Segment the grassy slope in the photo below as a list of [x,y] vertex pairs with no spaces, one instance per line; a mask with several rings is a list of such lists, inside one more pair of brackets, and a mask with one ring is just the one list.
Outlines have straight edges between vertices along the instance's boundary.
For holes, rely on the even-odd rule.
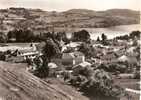
[[[25,65],[21,64],[12,64],[4,62],[0,62],[0,99],[9,100],[81,100],[88,100],[86,97],[82,96],[77,92],[75,90],[71,90],[70,87],[60,84],[60,86],[55,85],[51,85],[44,81],[36,77],[29,73],[30,72],[25,71]],[[65,89],[69,89],[69,91],[64,91],[64,90],[60,88],[62,87],[64,86]]]

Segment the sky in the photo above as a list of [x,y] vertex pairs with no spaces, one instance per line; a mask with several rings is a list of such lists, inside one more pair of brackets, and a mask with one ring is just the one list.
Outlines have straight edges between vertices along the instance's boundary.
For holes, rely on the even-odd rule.
[[118,8],[119,9],[126,9],[141,10],[141,5],[140,7],[141,1],[141,0],[0,0],[0,8],[18,7],[33,8],[37,8],[42,9],[48,11],[63,11],[71,9],[89,9],[99,11],[110,9]]

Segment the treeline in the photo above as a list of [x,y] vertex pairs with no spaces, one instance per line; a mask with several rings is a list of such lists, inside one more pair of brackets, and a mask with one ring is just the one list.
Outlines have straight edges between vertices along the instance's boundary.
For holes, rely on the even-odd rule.
[[140,39],[140,36],[141,32],[139,31],[132,31],[129,35],[125,35],[116,37],[115,39],[122,40],[126,40],[133,39],[137,38]]
[[[0,32],[0,43],[13,42],[23,42],[21,43],[28,42],[40,42],[46,40],[46,38],[50,37],[51,38],[55,40],[61,41],[62,39],[65,43],[69,43],[71,41],[77,42],[75,41],[84,42],[90,42],[91,38],[90,40],[90,35],[88,31],[84,30],[83,30],[76,32],[72,33],[72,37],[71,38],[67,38],[67,36],[65,32],[49,32],[36,34],[35,35],[33,31],[26,29],[15,29],[11,31],[10,31],[6,34],[2,32]],[[139,31],[134,31],[132,32],[128,35],[118,36],[113,39],[123,40],[127,40],[131,39],[140,38],[140,36],[141,32]],[[101,40],[100,39],[99,37],[97,37],[97,41],[101,41],[102,42],[102,44],[108,44],[106,40],[109,38],[103,33],[102,36],[101,34]]]
[[51,39],[61,41],[62,39],[65,43],[69,43],[70,41],[74,41],[89,42],[90,40],[90,36],[89,32],[85,31],[87,30],[83,30],[76,32],[72,33],[72,37],[71,38],[67,38],[67,36],[65,32],[49,32],[36,34],[35,35],[33,31],[26,29],[15,29],[11,31],[10,31],[6,34],[2,32],[0,32],[0,41],[1,43],[12,42],[22,42],[20,43],[29,42],[39,42],[44,41],[48,38],[53,38]]
[[6,34],[2,32],[0,32],[0,43],[13,42],[18,42],[22,43],[29,42],[40,42],[46,40],[46,38],[51,37],[49,38],[55,39],[59,41],[61,41],[62,38],[62,40],[67,42],[66,34],[64,32],[60,32],[56,33],[50,32],[44,33],[34,34],[33,31],[26,29],[21,29],[17,30],[19,29],[15,29],[11,31],[10,31]]

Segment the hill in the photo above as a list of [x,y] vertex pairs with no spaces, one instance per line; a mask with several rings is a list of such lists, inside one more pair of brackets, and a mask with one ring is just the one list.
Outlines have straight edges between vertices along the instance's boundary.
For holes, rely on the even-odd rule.
[[55,84],[54,82],[50,84],[45,81],[34,76],[25,70],[25,67],[27,67],[23,64],[13,64],[5,62],[0,61],[0,100],[81,100],[87,100],[89,99],[83,96],[72,88],[66,85],[59,83],[61,84]]
[[40,9],[34,9],[16,8],[10,8],[8,9],[1,9],[0,12],[0,30],[6,32],[9,30],[16,28],[28,28],[35,31],[36,32],[43,32],[49,30],[53,30],[52,27],[59,27],[63,28],[68,27],[88,28],[95,27],[106,27],[118,25],[138,24],[139,24],[140,20],[140,15],[139,11],[135,11],[126,9],[114,9],[103,11],[96,11],[84,9],[73,9],[66,11],[62,12],[50,11],[44,11]]

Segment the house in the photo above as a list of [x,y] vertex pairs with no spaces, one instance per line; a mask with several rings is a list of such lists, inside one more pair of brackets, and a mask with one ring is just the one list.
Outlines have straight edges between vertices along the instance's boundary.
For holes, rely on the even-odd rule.
[[52,77],[54,76],[55,78],[56,74],[57,69],[58,71],[58,66],[54,63],[50,62],[52,63],[48,63],[49,71],[49,76]]
[[118,46],[123,46],[128,45],[128,41],[126,40],[117,40]]
[[137,64],[138,62],[136,57],[132,56],[129,56],[123,55],[117,59],[119,60],[117,61],[122,62],[127,62],[131,64]]
[[81,63],[85,61],[85,57],[83,53],[79,52],[75,51],[77,52],[65,53],[63,53],[62,58],[62,64],[67,65],[76,65]]
[[32,56],[33,57],[37,55],[42,55],[42,53],[36,49],[38,48],[34,45],[36,44],[31,44],[31,46],[24,49],[18,50],[17,52],[17,56],[30,57]]
[[66,45],[63,45],[62,48],[62,50],[60,51],[64,52],[71,48],[72,50],[76,50],[77,51],[79,47],[82,43],[83,42],[72,42]]
[[16,57],[20,57],[24,58],[25,61],[27,58],[31,58],[34,59],[37,55],[41,56],[43,54],[41,52],[37,50],[35,45],[33,45],[29,47],[26,47],[14,50],[14,51],[11,55]]
[[96,64],[101,64],[102,63],[100,58],[91,58],[92,61]]
[[11,54],[9,55],[5,55],[5,61],[10,62],[15,62],[16,63],[23,62],[28,58],[34,59],[37,55],[40,55],[40,52],[36,51],[31,50],[33,49],[29,49],[19,50],[18,49],[16,50]]
[[126,55],[131,56],[138,56],[138,52],[136,52],[136,47],[131,47],[127,49]]
[[32,56],[38,55],[40,53],[38,51],[34,51],[31,49],[27,50],[20,50],[17,52],[17,56],[29,57]]
[[107,54],[100,57],[102,63],[106,63],[117,62],[117,57],[116,53],[112,52],[111,52],[107,53]]
[[128,61],[128,57],[126,55],[122,55],[122,56],[118,58],[119,63],[120,62],[123,62]]

